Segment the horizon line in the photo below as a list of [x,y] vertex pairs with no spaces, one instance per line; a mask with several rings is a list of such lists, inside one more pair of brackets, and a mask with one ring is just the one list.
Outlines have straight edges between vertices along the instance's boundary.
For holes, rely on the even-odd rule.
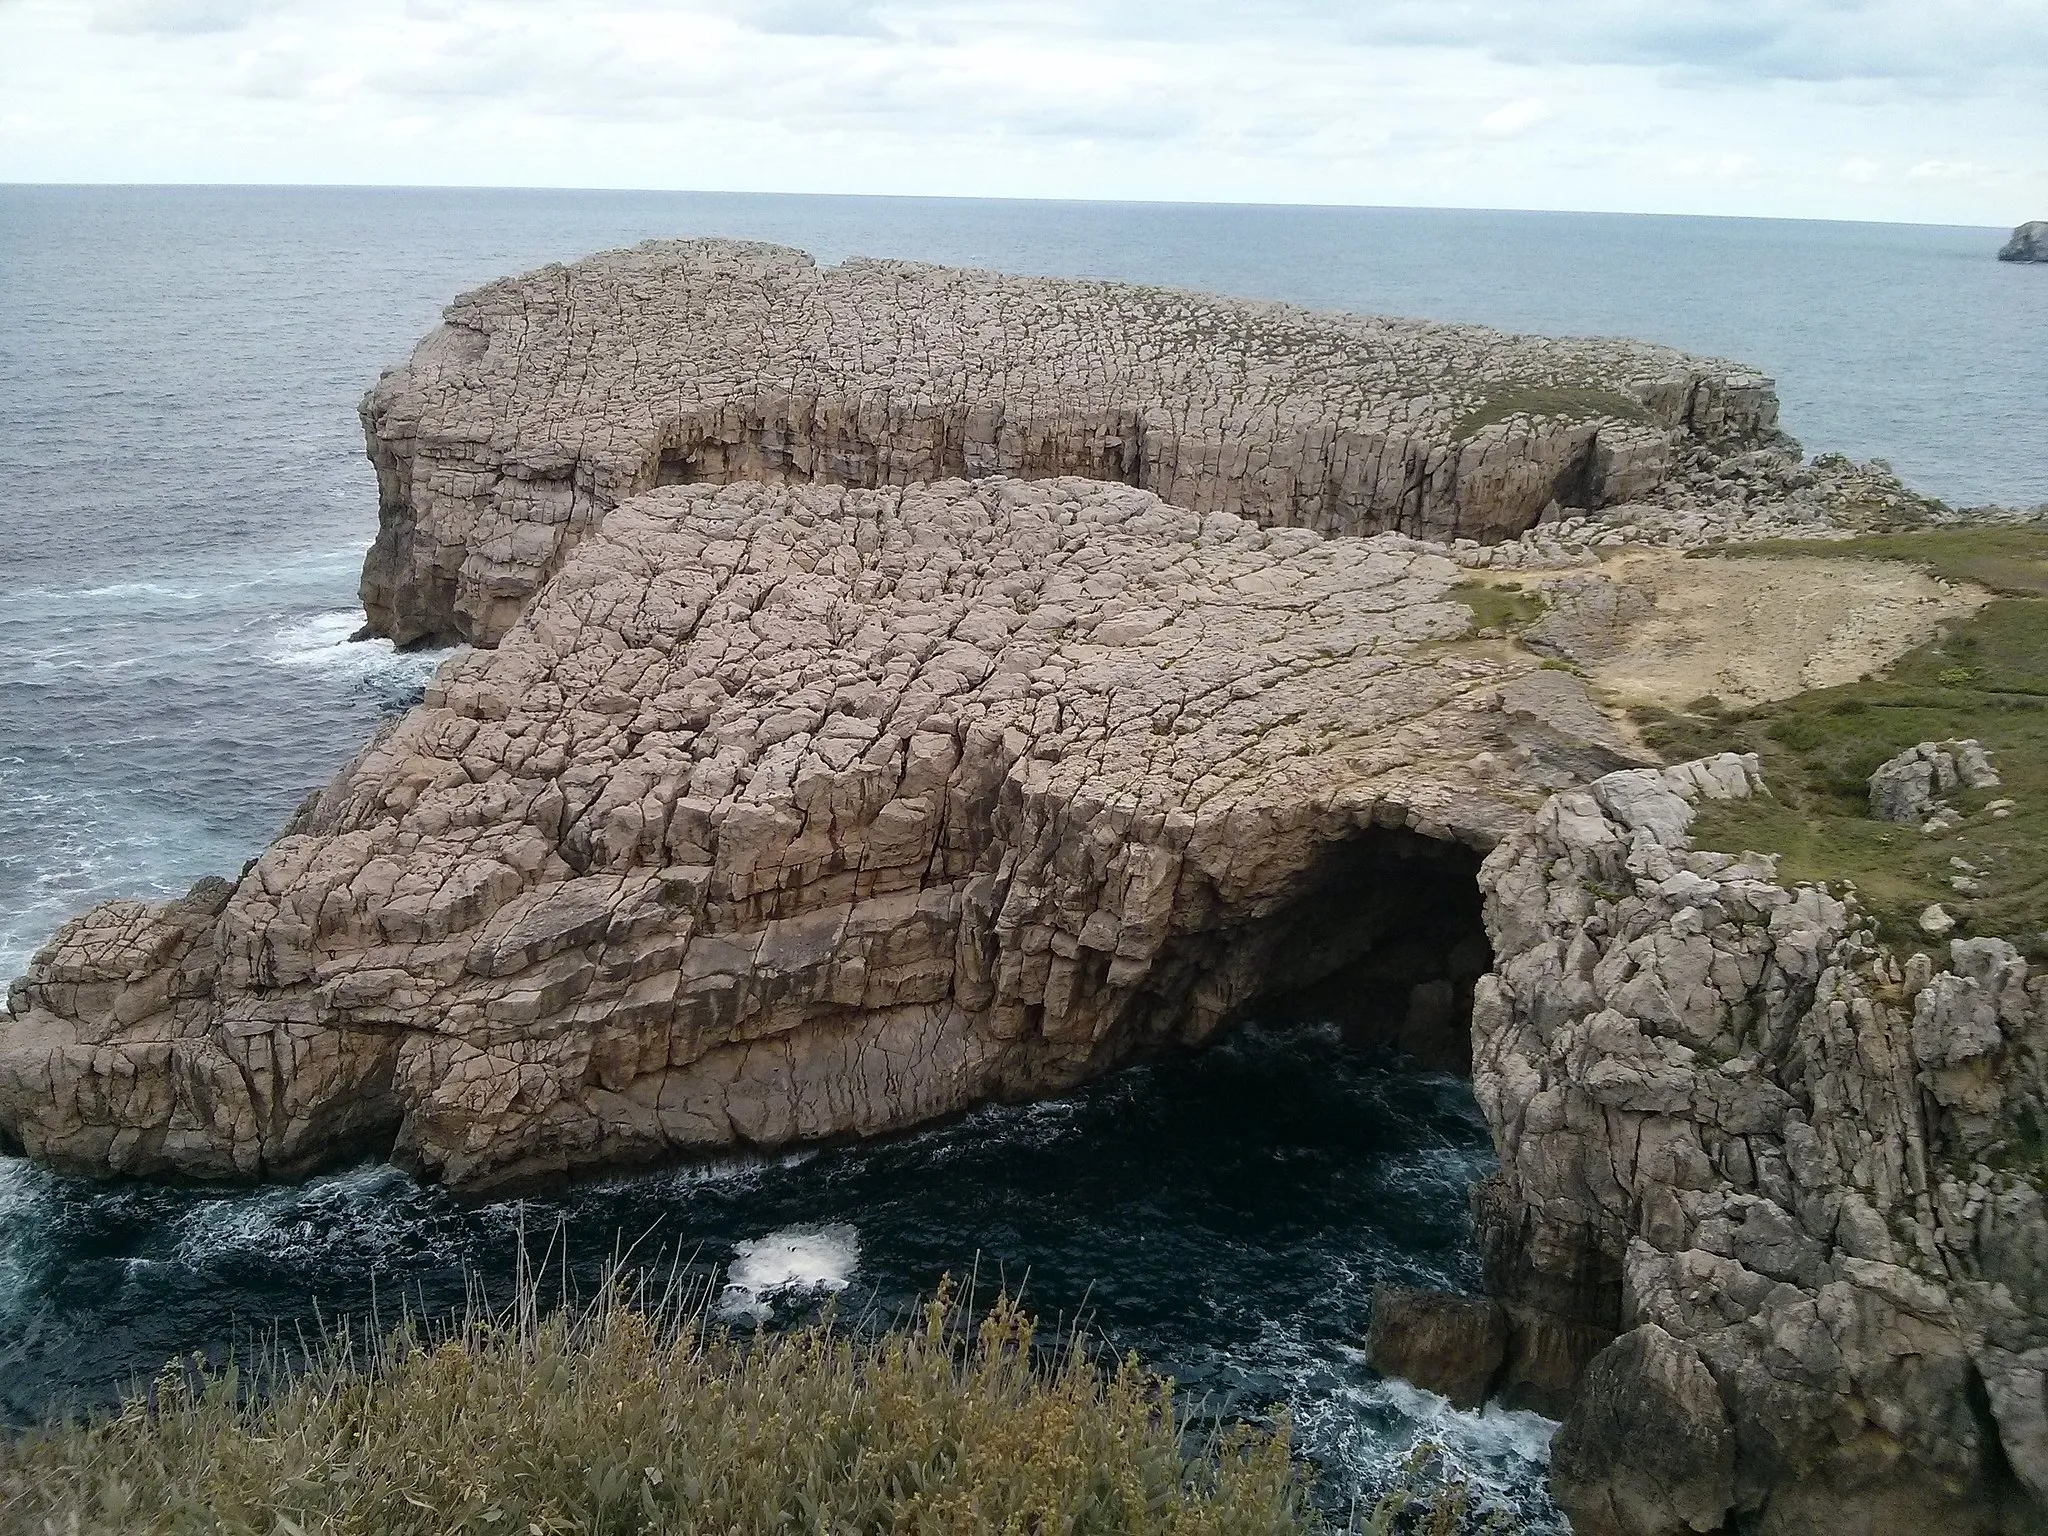
[[1516,214],[1769,223],[1816,223],[1878,227],[1999,231],[2019,227],[1916,220],[1853,219],[1810,215],[1700,213],[1632,209],[1499,206],[1435,203],[1273,202],[1147,198],[999,196],[939,193],[834,192],[715,188],[681,188],[487,183],[180,181],[73,181],[0,179],[0,189],[171,191],[339,191],[409,193],[535,193],[601,196],[728,197],[1149,208],[1196,208],[1354,212]]

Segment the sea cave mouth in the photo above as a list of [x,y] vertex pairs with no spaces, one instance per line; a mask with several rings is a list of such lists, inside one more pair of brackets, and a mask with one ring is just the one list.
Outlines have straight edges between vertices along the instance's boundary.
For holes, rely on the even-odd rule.
[[1335,1025],[1351,1047],[1384,1051],[1421,1069],[1469,1078],[1472,1064],[1471,1017],[1475,984],[1493,965],[1477,875],[1483,855],[1463,844],[1402,829],[1374,828],[1326,845],[1301,892],[1261,925],[1251,940],[1254,979],[1248,997],[1225,1018],[1226,1028],[1252,1020],[1267,1028]]

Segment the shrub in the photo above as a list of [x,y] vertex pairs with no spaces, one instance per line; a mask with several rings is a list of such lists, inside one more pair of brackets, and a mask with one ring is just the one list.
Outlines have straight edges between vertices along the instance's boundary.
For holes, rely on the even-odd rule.
[[177,1362],[115,1414],[49,1426],[0,1443],[0,1530],[30,1532],[242,1532],[250,1536],[589,1533],[1173,1533],[1177,1536],[1292,1536],[1313,1522],[1284,1421],[1272,1433],[1241,1426],[1191,1440],[1171,1386],[1128,1359],[1106,1365],[1077,1340],[1042,1348],[1030,1319],[1006,1297],[975,1323],[942,1291],[913,1326],[867,1336],[822,1323],[786,1333],[737,1335],[712,1325],[701,1307],[643,1306],[614,1286],[596,1304],[541,1313],[529,1298],[504,1314],[481,1311],[434,1330],[410,1323],[368,1348],[341,1328],[294,1370],[274,1357],[256,1373]]

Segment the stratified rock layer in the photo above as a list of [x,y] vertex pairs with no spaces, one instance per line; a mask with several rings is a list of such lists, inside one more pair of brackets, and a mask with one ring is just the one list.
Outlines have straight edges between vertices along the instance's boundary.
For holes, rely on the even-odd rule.
[[380,483],[381,527],[361,584],[371,630],[405,643],[431,637],[495,644],[544,580],[613,505],[659,484],[747,479],[877,487],[998,474],[1030,478],[1077,475],[1140,486],[1195,512],[1227,511],[1266,525],[1488,541],[1522,532],[1553,502],[1589,507],[1642,495],[1666,478],[1679,442],[1775,438],[1777,402],[1767,379],[1642,343],[1516,337],[1477,327],[1355,317],[1122,284],[1029,278],[872,260],[823,269],[787,248],[707,241],[654,243],[489,284],[451,303],[442,326],[365,398],[362,415]]
[[1689,850],[1692,802],[1756,790],[1754,760],[1726,757],[1672,769],[1620,772],[1561,795],[1491,855],[1481,874],[1498,965],[1479,985],[1473,1021],[1476,1089],[1502,1149],[1502,1172],[1480,1203],[1491,1281],[1518,1320],[1620,1337],[1596,1358],[1558,1441],[1552,1486],[1577,1529],[1593,1532],[1901,1533],[2041,1531],[2048,1518],[2048,1231],[2039,1152],[2048,1057],[2048,985],[2002,940],[1955,941],[1941,973],[1923,955],[1896,971],[1870,948],[1852,907],[1814,887],[1781,887],[1769,859]]
[[95,1172],[285,1175],[371,1149],[465,1186],[732,1145],[763,1146],[906,1126],[993,1097],[1054,1090],[1149,1046],[1202,1039],[1255,994],[1308,988],[1383,942],[1407,941],[1418,1015],[1456,1032],[1451,997],[1488,963],[1473,895],[1468,944],[1407,930],[1437,917],[1431,884],[1472,891],[1478,853],[1521,815],[1500,763],[1464,764],[1500,739],[1495,686],[1531,664],[1484,648],[1452,647],[1470,613],[1441,598],[1457,567],[1403,539],[1336,540],[1168,507],[1146,492],[1097,482],[985,480],[875,492],[745,485],[659,489],[615,510],[496,649],[451,658],[420,705],[382,732],[239,880],[161,907],[111,903],[69,925],[33,962],[0,1035],[0,1123],[38,1158]]

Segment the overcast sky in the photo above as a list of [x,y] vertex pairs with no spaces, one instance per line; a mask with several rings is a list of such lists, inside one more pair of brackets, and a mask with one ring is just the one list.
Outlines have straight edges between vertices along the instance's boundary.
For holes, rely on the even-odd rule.
[[2048,0],[1122,0],[357,0],[0,0],[0,180],[470,184],[1524,207],[1805,216],[2005,225],[2048,214]]

